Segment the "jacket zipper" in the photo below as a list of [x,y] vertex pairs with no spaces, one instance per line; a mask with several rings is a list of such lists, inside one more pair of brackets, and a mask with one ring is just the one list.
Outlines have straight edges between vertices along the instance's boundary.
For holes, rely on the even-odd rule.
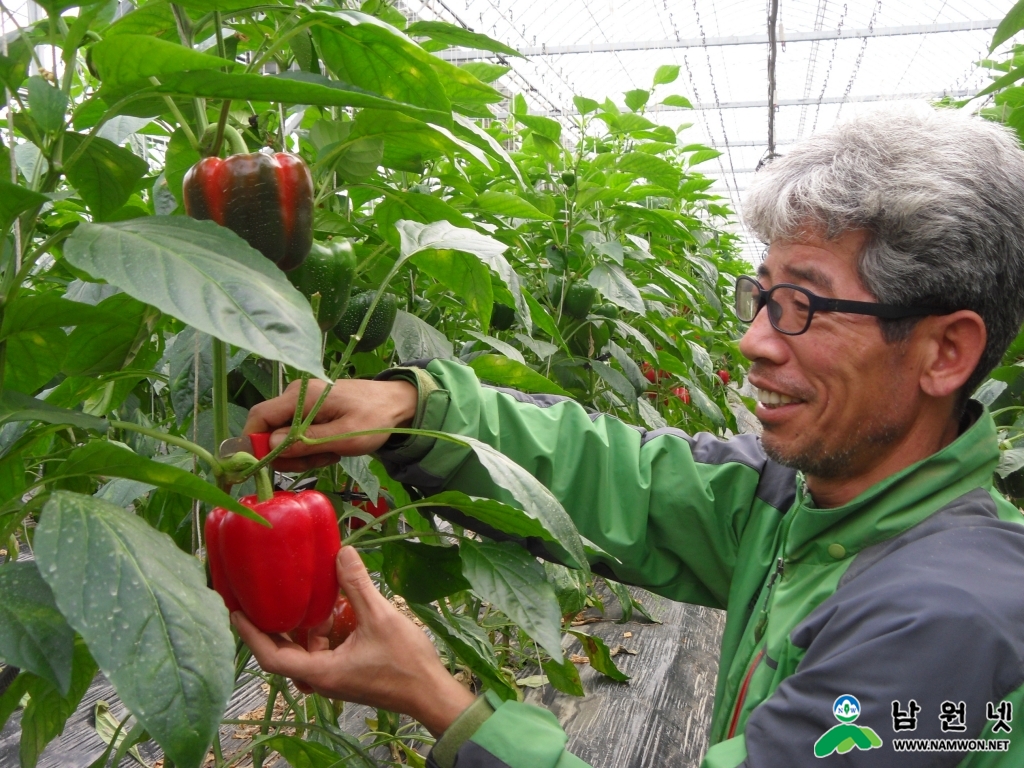
[[[733,738],[736,730],[751,678],[766,652],[763,647],[756,655],[744,678],[737,696],[737,700],[731,720],[727,738]],[[776,568],[771,577],[768,584],[763,607],[757,624],[755,628],[755,642],[759,642],[764,633],[767,623],[769,602],[774,585],[779,577],[784,573],[784,558],[778,557],[776,564]]]

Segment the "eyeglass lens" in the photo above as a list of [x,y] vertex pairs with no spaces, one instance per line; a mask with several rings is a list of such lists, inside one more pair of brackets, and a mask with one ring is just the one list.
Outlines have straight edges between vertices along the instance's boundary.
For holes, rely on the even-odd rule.
[[[804,331],[808,323],[810,308],[808,297],[800,290],[782,286],[770,290],[770,297],[767,302],[769,318],[773,327],[784,333],[796,334]],[[759,284],[749,279],[738,280],[736,295],[736,309],[738,318],[745,322],[752,322],[759,310],[762,291]]]

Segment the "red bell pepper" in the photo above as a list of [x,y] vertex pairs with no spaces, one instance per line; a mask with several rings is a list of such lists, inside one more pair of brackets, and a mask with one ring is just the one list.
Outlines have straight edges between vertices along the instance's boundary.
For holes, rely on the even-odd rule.
[[[345,595],[339,595],[332,610],[331,619],[331,625],[327,635],[330,650],[333,650],[339,646],[354,632],[358,625],[354,610]],[[310,628],[303,627],[293,631],[292,635],[294,642],[309,650],[309,636]]]
[[309,168],[300,157],[285,152],[272,155],[254,153],[233,155],[224,159],[209,157],[202,159],[188,171],[183,184],[183,196],[186,213],[196,219],[210,219],[232,230],[285,272],[298,267],[309,253],[313,240],[313,186]]
[[[360,500],[354,499],[352,501],[353,506],[372,515],[376,519],[391,511],[387,500],[383,493],[379,493],[376,503],[372,503],[367,497]],[[350,530],[357,530],[367,525],[363,520],[356,517],[352,517],[348,519]],[[353,493],[360,493],[358,486],[353,486]]]
[[280,490],[263,502],[256,496],[245,496],[239,500],[273,525],[270,529],[219,507],[209,513],[205,524],[206,546],[214,587],[231,611],[242,610],[256,627],[267,633],[284,633],[321,624],[331,613],[339,591],[334,560],[341,546],[339,530],[333,506],[325,495],[310,490],[297,493]]

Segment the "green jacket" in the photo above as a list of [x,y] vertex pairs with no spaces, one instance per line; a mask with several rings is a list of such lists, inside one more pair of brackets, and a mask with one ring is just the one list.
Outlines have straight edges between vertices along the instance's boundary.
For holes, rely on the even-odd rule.
[[[415,426],[475,437],[503,452],[540,479],[560,500],[582,534],[618,560],[592,563],[595,571],[672,599],[727,609],[706,768],[816,765],[815,746],[843,766],[1024,766],[1024,713],[1001,729],[998,707],[1008,701],[1016,715],[1024,709],[1024,517],[991,486],[998,455],[995,426],[989,414],[972,401],[960,437],[941,451],[877,484],[843,507],[816,509],[798,473],[768,460],[755,436],[745,435],[726,440],[669,429],[644,431],[603,414],[591,414],[572,400],[483,386],[468,366],[435,360],[424,366],[385,372],[418,383],[420,400]],[[585,764],[563,749],[567,738],[551,714],[533,706],[483,697],[441,738],[429,761],[440,768],[563,768]],[[417,437],[385,448],[379,455],[393,477],[427,494],[447,488],[511,501],[465,447]],[[1006,743],[982,745],[932,742],[923,746],[953,751],[900,751],[896,742],[901,739],[1007,739]],[[916,716],[915,729],[896,715]],[[859,710],[841,708],[853,696]]]

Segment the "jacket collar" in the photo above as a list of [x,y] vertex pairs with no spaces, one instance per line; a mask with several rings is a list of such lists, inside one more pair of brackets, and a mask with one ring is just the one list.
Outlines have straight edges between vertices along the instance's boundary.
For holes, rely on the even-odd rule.
[[897,535],[920,522],[954,499],[977,487],[991,487],[993,473],[999,459],[996,425],[987,409],[976,401],[969,401],[959,437],[943,449],[872,486],[846,505],[836,508],[822,509],[815,507],[801,479],[794,504],[787,516],[791,517],[782,554],[786,560],[813,563],[832,563],[850,556],[871,545]]

